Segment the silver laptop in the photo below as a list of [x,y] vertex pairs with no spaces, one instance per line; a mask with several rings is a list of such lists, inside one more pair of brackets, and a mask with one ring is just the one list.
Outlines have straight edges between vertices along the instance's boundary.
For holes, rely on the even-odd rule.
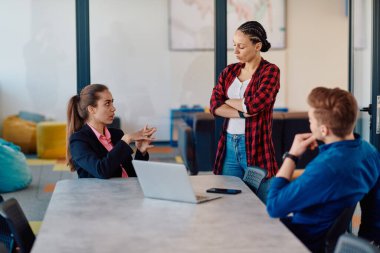
[[219,198],[222,196],[195,195],[186,168],[183,164],[156,162],[133,160],[132,162],[145,197],[151,198],[168,200],[192,203],[200,203]]

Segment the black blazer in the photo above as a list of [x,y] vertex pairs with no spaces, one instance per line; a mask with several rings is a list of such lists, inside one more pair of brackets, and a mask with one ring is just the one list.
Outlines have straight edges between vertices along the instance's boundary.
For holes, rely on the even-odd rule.
[[[124,134],[122,130],[113,128],[108,129],[111,135],[111,141],[114,147],[111,151],[108,151],[97,138],[95,134],[89,126],[86,123],[81,129],[70,136],[69,143],[69,147],[71,152],[73,163],[79,178],[97,178],[106,179],[114,177],[121,177],[122,171],[120,165],[122,165],[129,177],[136,177],[136,174],[132,164],[132,157],[133,151],[131,147],[121,139]],[[135,156],[135,160],[148,160],[149,156],[147,152],[144,156],[138,149]]]

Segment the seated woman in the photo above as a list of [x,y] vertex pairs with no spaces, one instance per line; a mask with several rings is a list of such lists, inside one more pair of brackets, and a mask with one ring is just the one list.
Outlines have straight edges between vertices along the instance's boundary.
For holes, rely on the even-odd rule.
[[105,85],[99,84],[92,84],[83,88],[79,95],[75,95],[69,100],[67,112],[67,156],[66,154],[67,163],[71,170],[77,172],[79,178],[95,178],[106,179],[114,177],[137,177],[131,162],[133,151],[130,145],[134,141],[137,148],[135,159],[140,160],[149,160],[148,150],[154,146],[151,144],[156,128],[149,128],[146,126],[142,129],[134,133],[128,134],[124,134],[122,130],[106,127],[113,122],[116,110],[113,104],[113,98],[111,93]]

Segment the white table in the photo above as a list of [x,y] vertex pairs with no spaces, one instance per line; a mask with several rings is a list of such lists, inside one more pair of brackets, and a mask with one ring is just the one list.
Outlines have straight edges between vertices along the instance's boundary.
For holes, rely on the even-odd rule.
[[264,205],[239,178],[225,176],[206,175],[191,177],[192,184],[198,193],[212,187],[236,188],[242,190],[242,194],[234,195],[225,195],[220,199],[200,204],[192,204],[144,198],[140,187],[136,178],[104,180],[93,179],[66,180],[58,182],[54,192],[32,252],[36,253],[91,252],[229,252],[308,252],[301,242],[278,220],[269,218]]

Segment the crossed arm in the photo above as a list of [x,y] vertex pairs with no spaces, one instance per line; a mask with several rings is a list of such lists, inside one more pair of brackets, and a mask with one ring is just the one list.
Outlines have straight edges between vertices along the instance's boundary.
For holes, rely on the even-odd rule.
[[279,71],[277,67],[274,66],[266,68],[261,75],[260,84],[258,85],[258,89],[251,94],[247,95],[244,99],[228,99],[224,86],[228,72],[227,68],[220,76],[217,84],[214,88],[210,103],[210,109],[215,115],[227,118],[239,118],[239,111],[244,113],[244,117],[251,117],[256,115],[273,103],[274,100],[279,88]]
[[254,115],[247,114],[243,109],[242,103],[243,99],[229,99],[225,101],[225,103],[220,106],[215,110],[215,114],[222,117],[229,118],[240,118],[239,113],[239,111],[244,112],[244,115],[247,119],[247,117],[251,117]]

